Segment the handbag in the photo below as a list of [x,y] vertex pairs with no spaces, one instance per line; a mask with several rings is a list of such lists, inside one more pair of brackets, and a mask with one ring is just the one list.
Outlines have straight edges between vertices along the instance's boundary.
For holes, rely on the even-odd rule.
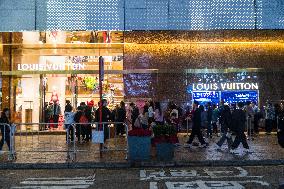
[[99,144],[103,144],[104,142],[104,131],[100,131],[94,130],[92,132],[92,143]]

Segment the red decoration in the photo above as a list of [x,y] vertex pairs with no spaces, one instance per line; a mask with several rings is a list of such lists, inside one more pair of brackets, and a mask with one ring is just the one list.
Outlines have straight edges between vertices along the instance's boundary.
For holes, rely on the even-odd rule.
[[157,144],[164,143],[169,143],[174,144],[179,143],[179,141],[177,135],[174,135],[170,136],[164,136],[154,137],[152,140],[152,145],[153,147],[157,145]]
[[141,128],[137,128],[139,129],[134,129],[129,131],[128,134],[128,136],[135,136],[139,137],[150,136],[152,135],[152,132],[151,131],[147,129],[145,130]]

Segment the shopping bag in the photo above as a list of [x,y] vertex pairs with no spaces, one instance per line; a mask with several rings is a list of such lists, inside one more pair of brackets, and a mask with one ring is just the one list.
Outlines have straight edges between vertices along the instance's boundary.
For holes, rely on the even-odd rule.
[[103,143],[104,143],[104,131],[98,131],[94,130],[93,132],[92,130],[92,143],[98,144]]

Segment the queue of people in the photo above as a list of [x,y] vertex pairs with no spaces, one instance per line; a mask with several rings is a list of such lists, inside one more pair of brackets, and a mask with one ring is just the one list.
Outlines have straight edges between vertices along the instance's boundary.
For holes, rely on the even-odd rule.
[[96,122],[97,123],[102,122],[102,125],[98,125],[96,126],[101,127],[104,132],[104,140],[106,140],[109,133],[109,129],[106,122],[117,122],[116,127],[116,135],[121,135],[125,134],[125,129],[122,123],[126,121],[126,113],[125,104],[122,100],[119,107],[118,105],[112,112],[107,106],[107,101],[103,99],[102,102],[102,113],[100,116],[100,101],[96,109],[94,106],[94,102],[93,101],[86,103],[82,101],[75,111],[72,110],[74,109],[71,104],[67,99],[64,114],[64,125],[66,130],[68,131],[66,135],[66,140],[74,141],[74,129],[72,125],[75,123],[75,131],[78,142],[86,143],[92,140],[92,123]]

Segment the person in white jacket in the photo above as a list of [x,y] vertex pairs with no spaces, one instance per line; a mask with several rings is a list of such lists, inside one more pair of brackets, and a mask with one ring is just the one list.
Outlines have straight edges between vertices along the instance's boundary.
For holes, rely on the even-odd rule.
[[75,113],[71,110],[73,110],[73,108],[69,100],[66,100],[66,103],[64,115],[64,127],[66,130],[66,142],[69,142],[69,140],[74,141],[74,127],[72,125],[74,122],[74,117]]

